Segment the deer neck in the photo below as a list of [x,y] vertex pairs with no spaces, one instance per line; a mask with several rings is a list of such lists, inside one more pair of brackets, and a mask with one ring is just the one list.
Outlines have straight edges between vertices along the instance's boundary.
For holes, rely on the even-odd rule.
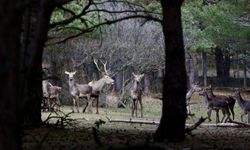
[[103,78],[100,79],[94,83],[93,83],[92,87],[94,91],[101,91],[103,87],[105,84],[105,82]]
[[245,101],[239,94],[239,98],[238,96],[237,98],[238,103],[242,109],[243,107],[244,109]]
[[74,78],[71,82],[69,79],[69,86],[70,90],[73,90],[76,86],[76,84]]
[[138,81],[134,81],[133,88],[135,90],[137,90],[139,87],[139,82]]
[[207,92],[205,92],[204,95],[205,100],[208,102],[210,101],[210,97],[209,97]]

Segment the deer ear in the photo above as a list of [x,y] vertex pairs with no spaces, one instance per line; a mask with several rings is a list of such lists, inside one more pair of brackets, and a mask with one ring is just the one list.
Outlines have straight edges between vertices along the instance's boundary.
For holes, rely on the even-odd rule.
[[75,70],[73,73],[73,76],[76,72]]
[[68,71],[64,71],[66,72],[64,73],[69,75],[69,72]]
[[134,72],[131,73],[133,74],[131,75],[136,76]]
[[144,77],[144,73],[140,76],[143,77]]

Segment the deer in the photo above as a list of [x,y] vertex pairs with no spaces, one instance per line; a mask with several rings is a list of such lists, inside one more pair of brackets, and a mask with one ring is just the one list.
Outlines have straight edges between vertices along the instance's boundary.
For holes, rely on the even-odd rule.
[[144,76],[144,74],[141,74],[137,75],[133,73],[132,74],[134,78],[133,79],[132,85],[130,89],[130,96],[132,100],[132,111],[131,115],[133,118],[134,114],[135,111],[136,117],[137,117],[137,110],[138,102],[140,103],[141,113],[141,117],[143,117],[143,113],[142,98],[142,89],[140,83],[141,80]]
[[[221,122],[219,121],[219,117],[218,113],[220,109],[221,111],[222,109],[223,117],[221,121],[222,123],[223,121],[226,122],[231,119],[230,118],[229,105],[227,101],[222,100],[218,100],[214,98],[210,97],[209,96],[208,91],[205,89],[203,89],[201,93],[200,91],[200,95],[202,95],[203,96],[205,101],[207,102],[208,106],[207,105],[208,111],[207,110],[208,120],[211,121],[211,114],[212,110],[215,110],[216,112],[216,123]],[[226,114],[227,117],[225,118],[225,116]],[[224,119],[224,118],[226,119],[224,120]]]
[[[73,113],[75,109],[76,109],[79,114],[79,98],[86,97],[87,99],[87,103],[85,107],[83,110],[84,113],[88,105],[87,104],[90,103],[90,97],[92,93],[92,87],[87,84],[79,84],[75,82],[74,76],[76,73],[76,71],[72,72],[65,71],[65,74],[67,74],[69,79],[68,78],[69,90],[71,95],[73,99],[73,104],[72,111]],[[76,107],[76,103],[77,105],[77,109],[74,107]],[[90,112],[92,112],[91,108],[90,110],[89,108]]]
[[234,121],[234,117],[235,115],[234,111],[235,101],[236,103],[235,99],[234,99],[229,96],[219,95],[215,95],[213,92],[213,88],[212,90],[211,84],[208,88],[208,93],[209,97],[211,97],[213,99],[221,101],[226,101],[228,103],[230,112],[232,114],[232,118]]
[[[60,107],[61,105],[60,101],[59,96],[60,93],[62,88],[58,86],[54,86],[52,85],[49,89],[49,94],[50,106],[51,108],[55,107],[55,111],[60,111]],[[54,105],[52,104],[53,102],[54,104]]]
[[49,88],[53,85],[51,83],[46,80],[43,80],[42,83],[43,98],[42,101],[42,111],[46,111],[46,110],[50,111],[50,107],[49,96]]
[[241,93],[240,95],[240,91],[236,91],[232,96],[229,96],[234,99],[238,102],[238,103],[240,107],[243,111],[241,114],[241,120],[243,123],[243,117],[244,115],[248,115],[248,123],[250,123],[250,101],[242,98]]
[[202,87],[201,89],[197,84],[192,84],[186,95],[186,102],[187,110],[187,114],[190,114],[191,115],[190,105],[190,101],[193,94],[193,93],[202,91]]
[[[107,69],[107,62],[105,62],[105,63],[101,61],[102,65],[103,63],[104,72],[102,71],[101,70],[98,64],[97,59],[94,59],[94,64],[95,64],[97,69],[101,72],[103,76],[99,80],[95,81],[97,80],[93,80],[87,84],[91,87],[92,87],[91,97],[92,99],[92,97],[96,99],[96,114],[99,114],[99,108],[98,110],[99,104],[99,97],[100,93],[105,85],[108,84],[114,85],[112,84],[114,84],[114,80],[110,77],[110,74]],[[91,103],[87,103],[87,106],[85,108],[89,105],[92,105],[92,101],[89,102]]]
[[[61,89],[61,87],[52,85],[49,81],[45,80],[42,82],[43,98],[43,112],[47,107],[48,111],[51,111],[51,108],[53,108],[53,106],[56,106],[55,110],[60,110],[60,103],[59,96]],[[53,102],[54,104],[54,105],[52,104]]]

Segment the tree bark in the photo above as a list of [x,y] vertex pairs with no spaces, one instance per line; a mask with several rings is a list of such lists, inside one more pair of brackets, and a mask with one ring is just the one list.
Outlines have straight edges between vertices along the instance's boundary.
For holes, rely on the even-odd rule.
[[215,49],[215,54],[216,68],[217,77],[220,79],[223,78],[223,54],[221,49],[217,47]]
[[181,7],[183,0],[171,0],[167,1],[161,0],[161,4],[163,9],[163,30],[165,43],[165,47],[166,63],[165,62],[166,73],[163,80],[164,85],[163,90],[163,99],[162,116],[157,130],[155,136],[155,141],[162,141],[166,139],[169,141],[182,141],[185,136],[184,129],[185,131],[185,123],[187,115],[186,108],[185,98],[186,92],[186,81],[185,58],[185,53],[183,43],[183,36],[181,22]]
[[202,55],[201,53],[202,57],[202,70],[203,82],[204,86],[207,86],[207,64],[206,66],[207,62],[206,64],[207,60],[206,52],[202,51]]
[[4,0],[0,2],[0,64],[0,97],[0,114],[1,112],[0,121],[0,150],[17,150],[21,149],[21,124],[20,124],[22,116],[20,115],[19,102],[23,100],[19,96],[19,72],[18,68],[20,51],[21,22],[22,14],[22,2],[15,0]]
[[24,100],[23,107],[23,125],[27,127],[36,127],[41,125],[41,109],[42,87],[42,56],[44,44],[47,39],[47,35],[50,18],[53,8],[52,6],[47,5],[48,1],[42,1],[39,3],[35,3],[29,8],[30,12],[30,19],[29,23],[28,28],[25,28],[24,33],[28,33],[27,34],[28,41],[24,47],[23,51],[24,55],[22,57],[21,69],[22,75],[22,81],[21,85],[22,93],[21,98],[22,96]]
[[230,55],[229,50],[226,50],[222,51],[222,49],[218,47],[216,47],[215,50],[216,69],[217,73],[217,78],[221,81],[222,85],[227,86],[225,85],[229,82],[227,82],[230,77]]
[[150,79],[151,75],[152,74],[148,73],[144,76],[144,81],[143,79],[144,83],[144,92],[145,96],[149,96],[150,94]]

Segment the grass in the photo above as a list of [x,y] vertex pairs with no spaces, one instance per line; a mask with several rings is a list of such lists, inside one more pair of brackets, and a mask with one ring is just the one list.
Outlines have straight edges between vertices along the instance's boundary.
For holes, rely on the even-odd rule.
[[[126,108],[117,108],[116,98],[112,96],[108,96],[108,106],[99,110],[100,114],[90,113],[74,113],[70,114],[70,118],[76,119],[75,126],[64,129],[42,127],[42,128],[26,130],[23,139],[23,150],[43,149],[47,150],[51,149],[55,150],[60,149],[64,150],[75,149],[77,150],[82,149],[109,149],[110,147],[123,146],[143,145],[148,142],[152,144],[152,137],[157,128],[157,125],[134,124],[128,123],[110,123],[107,118],[118,119],[131,119],[131,111],[130,106]],[[192,149],[217,149],[230,148],[235,149],[250,148],[250,139],[248,138],[250,135],[248,128],[237,128],[205,127],[200,127],[192,132],[193,136],[187,136],[186,140],[178,144],[170,143],[156,144],[159,146],[163,146],[165,150],[167,148],[174,149],[181,149],[185,148]],[[148,97],[143,97],[144,114],[144,118],[134,117],[132,119],[141,120],[150,120],[159,121],[161,114],[161,101],[159,100]],[[191,104],[191,111],[196,115],[187,119],[187,123],[193,123],[197,121],[200,116],[206,117],[207,110],[206,105],[202,98],[195,94],[190,101],[195,104]],[[100,119],[107,123],[100,125],[98,132],[98,136],[104,145],[102,147],[96,143],[93,137],[92,127],[96,127],[95,122]],[[235,120],[240,121],[240,116],[241,110],[236,102],[235,109]],[[64,113],[70,113],[71,110],[70,106],[64,106],[62,109]],[[43,120],[48,117],[49,113],[46,112],[41,114]],[[216,91],[217,94],[224,94],[226,95],[232,92]],[[215,113],[212,113],[212,123],[215,123]],[[242,96],[248,97],[247,93]],[[93,112],[95,112],[95,107],[93,107]],[[50,121],[55,122],[55,119]],[[210,123],[207,120],[206,123]],[[220,115],[222,117],[221,112]]]

